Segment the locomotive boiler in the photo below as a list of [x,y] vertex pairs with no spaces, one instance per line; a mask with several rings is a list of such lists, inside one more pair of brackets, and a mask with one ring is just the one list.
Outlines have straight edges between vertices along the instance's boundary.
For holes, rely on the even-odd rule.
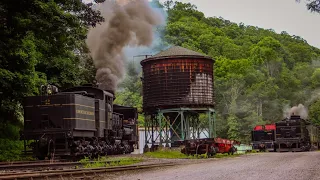
[[52,158],[53,156],[68,157],[84,157],[82,156],[95,157],[103,155],[121,154],[134,152],[134,145],[138,142],[137,133],[137,109],[113,104],[115,98],[113,93],[98,88],[91,85],[86,85],[75,87],[59,92],[55,86],[49,85],[41,87],[42,94],[38,96],[34,96],[26,97],[24,103],[24,128],[21,132],[21,139],[25,141],[32,140],[31,147],[32,151],[27,151],[27,144],[25,143],[24,153],[31,153],[39,159]]

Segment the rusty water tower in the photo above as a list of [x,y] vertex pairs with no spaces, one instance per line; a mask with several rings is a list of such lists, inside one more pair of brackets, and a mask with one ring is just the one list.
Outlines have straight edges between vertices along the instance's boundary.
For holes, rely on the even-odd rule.
[[143,107],[145,112],[152,112],[158,109],[163,109],[184,107],[188,107],[192,108],[197,107],[214,107],[214,101],[213,70],[214,62],[212,58],[190,50],[177,46],[169,48],[169,49],[144,60],[141,63],[143,71]]
[[[177,46],[174,46],[155,55],[145,59],[141,62],[143,73],[142,82],[143,80],[143,108],[145,115],[149,115],[149,118],[146,117],[146,129],[153,137],[157,130],[160,145],[165,142],[167,144],[179,140],[183,140],[196,137],[191,131],[197,130],[199,132],[198,126],[199,122],[195,120],[199,113],[208,113],[208,133],[210,137],[214,136],[214,106],[215,102],[214,95],[214,60],[210,57],[188,49]],[[152,146],[156,144],[157,138],[151,137]],[[150,138],[146,137],[146,144]],[[172,132],[169,138],[168,131]],[[163,136],[161,132],[166,132]]]

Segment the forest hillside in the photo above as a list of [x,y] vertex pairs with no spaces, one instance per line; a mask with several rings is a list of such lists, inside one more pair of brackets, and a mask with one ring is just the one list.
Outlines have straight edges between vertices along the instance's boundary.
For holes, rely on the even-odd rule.
[[[168,13],[166,26],[158,29],[161,34],[162,44],[181,46],[199,52],[204,53],[215,59],[215,86],[217,121],[217,135],[224,138],[232,138],[247,142],[250,140],[250,131],[255,125],[275,122],[282,119],[286,110],[301,103],[311,111],[310,118],[314,121],[320,123],[317,112],[320,106],[320,102],[316,102],[320,85],[320,68],[319,64],[320,50],[311,46],[301,37],[289,34],[284,31],[279,34],[271,29],[264,29],[257,27],[234,23],[219,17],[205,17],[203,13],[197,10],[196,6],[186,3],[167,1],[162,6]],[[132,63],[128,68],[128,73],[117,96],[116,103],[142,108],[142,98],[141,93],[142,85],[140,79],[141,74]],[[141,113],[140,120],[144,119]]]

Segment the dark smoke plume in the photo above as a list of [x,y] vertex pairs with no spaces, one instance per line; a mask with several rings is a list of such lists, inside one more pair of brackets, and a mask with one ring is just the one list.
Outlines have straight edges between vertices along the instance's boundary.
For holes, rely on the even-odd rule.
[[153,27],[162,23],[163,20],[161,15],[154,11],[149,5],[147,0],[139,0],[123,1],[120,2],[122,3],[106,1],[97,8],[102,14],[105,19],[104,23],[93,28],[89,31],[87,39],[87,44],[94,62],[95,67],[97,68],[96,79],[100,84],[100,88],[107,90],[115,91],[119,82],[123,78],[125,71],[125,59],[123,51],[124,47],[129,46],[151,46],[153,39]]

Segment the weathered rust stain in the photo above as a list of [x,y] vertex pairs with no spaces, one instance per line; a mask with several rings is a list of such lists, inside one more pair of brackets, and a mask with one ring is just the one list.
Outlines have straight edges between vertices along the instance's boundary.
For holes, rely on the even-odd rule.
[[214,61],[206,58],[180,58],[182,59],[171,57],[173,58],[160,59],[143,62],[143,106],[145,111],[151,111],[157,108],[186,107],[191,107],[195,106],[199,107],[214,107],[213,74],[213,65]]

